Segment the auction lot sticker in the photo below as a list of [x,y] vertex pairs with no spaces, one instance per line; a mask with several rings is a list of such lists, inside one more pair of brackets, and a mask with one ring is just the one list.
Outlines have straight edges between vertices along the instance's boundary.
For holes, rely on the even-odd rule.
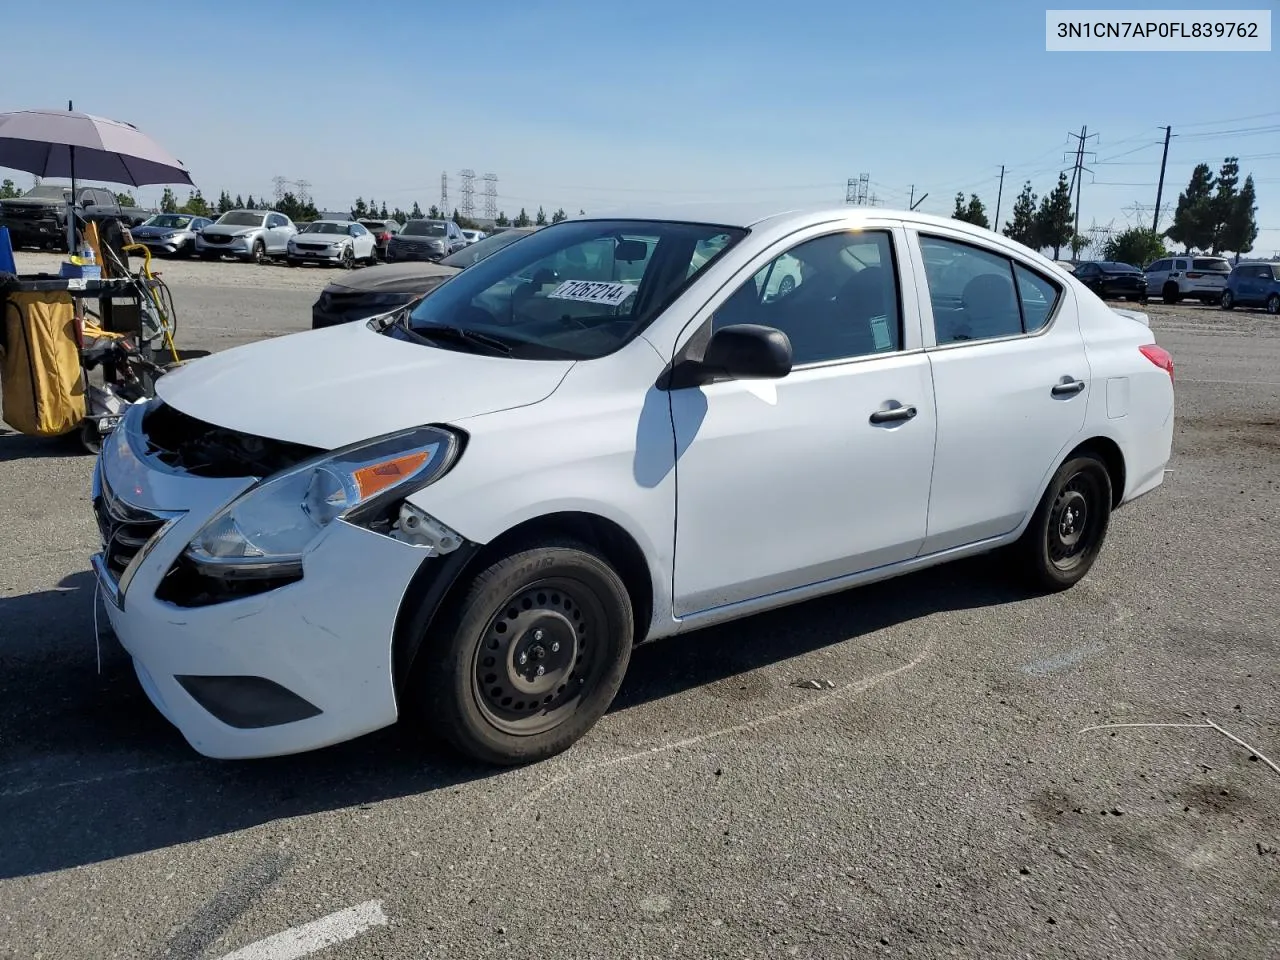
[[600,304],[608,306],[617,306],[638,289],[637,285],[620,282],[573,281],[564,281],[548,295],[550,299],[559,299]]

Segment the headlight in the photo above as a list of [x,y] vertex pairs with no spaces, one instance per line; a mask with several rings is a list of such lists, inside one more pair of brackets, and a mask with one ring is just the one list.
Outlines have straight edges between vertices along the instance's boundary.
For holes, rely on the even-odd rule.
[[338,520],[369,527],[391,515],[405,497],[438,479],[453,465],[461,449],[460,437],[440,427],[423,427],[402,431],[319,456],[259,482],[208,521],[184,552],[193,564],[209,573],[228,578],[275,577],[300,570],[304,553],[328,525]]

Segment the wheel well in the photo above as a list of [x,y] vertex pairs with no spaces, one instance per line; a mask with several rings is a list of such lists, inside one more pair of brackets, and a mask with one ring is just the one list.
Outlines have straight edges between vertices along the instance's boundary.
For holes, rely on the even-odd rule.
[[1123,453],[1114,441],[1105,437],[1095,437],[1077,446],[1068,456],[1067,460],[1081,453],[1090,452],[1099,457],[1105,465],[1111,480],[1112,490],[1112,508],[1118,507],[1123,497],[1126,480],[1126,471]]

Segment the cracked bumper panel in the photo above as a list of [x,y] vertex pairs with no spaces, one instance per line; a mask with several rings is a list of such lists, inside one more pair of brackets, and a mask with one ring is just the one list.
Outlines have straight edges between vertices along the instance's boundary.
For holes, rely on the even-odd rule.
[[[144,510],[182,512],[162,533],[132,571],[119,606],[108,599],[104,604],[111,625],[132,659],[143,688],[155,706],[201,755],[224,759],[272,756],[306,751],[347,740],[395,723],[397,716],[392,669],[392,640],[402,595],[426,556],[423,550],[339,521],[330,525],[304,557],[302,580],[262,594],[203,607],[180,607],[155,598],[159,582],[204,522],[244,486],[244,482],[197,479],[151,470],[131,452],[126,430],[116,432],[104,448],[99,470],[116,497]],[[264,698],[248,707],[260,720],[245,725],[245,694],[280,687],[290,696],[274,695],[279,704],[297,697],[315,709],[293,713],[305,717],[262,726],[275,708]],[[250,678],[232,689],[192,678]]]

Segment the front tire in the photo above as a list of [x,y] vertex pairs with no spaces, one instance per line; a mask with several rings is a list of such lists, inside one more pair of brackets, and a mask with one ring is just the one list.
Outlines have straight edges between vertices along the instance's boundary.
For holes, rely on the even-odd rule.
[[1268,298],[1266,302],[1266,309],[1269,314],[1274,315],[1280,315],[1280,293],[1273,293]]
[[464,755],[493,765],[512,765],[540,761],[564,751],[589,731],[611,705],[627,668],[634,637],[633,610],[625,585],[610,565],[588,546],[565,540],[520,549],[486,566],[444,613],[440,629],[427,638],[412,675],[409,696],[426,731],[439,736]]
[[1179,289],[1176,284],[1166,284],[1162,291],[1162,298],[1164,303],[1170,305],[1177,304],[1181,299],[1181,295]]
[[1014,554],[1020,573],[1033,589],[1055,592],[1070,588],[1086,576],[1101,551],[1109,525],[1113,492],[1110,475],[1104,463],[1092,453],[1084,452],[1074,456],[1061,466],[1049,484],[1026,530],[1016,546]]

